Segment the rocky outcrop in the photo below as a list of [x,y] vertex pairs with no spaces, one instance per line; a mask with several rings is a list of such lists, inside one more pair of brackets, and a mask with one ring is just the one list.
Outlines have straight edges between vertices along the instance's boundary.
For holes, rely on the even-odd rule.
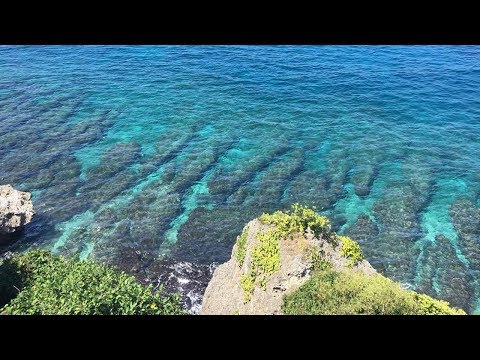
[[23,192],[16,190],[10,185],[0,185],[0,235],[12,233],[21,229],[22,227],[30,222],[34,213],[33,206],[31,200],[31,194],[27,192]]
[[201,314],[222,314],[227,315],[242,314],[282,314],[281,308],[284,296],[296,290],[311,277],[315,258],[312,253],[321,254],[322,259],[326,260],[332,264],[335,270],[340,270],[348,266],[369,275],[377,272],[365,259],[352,266],[350,260],[340,254],[340,246],[335,246],[320,237],[315,237],[312,232],[308,231],[303,234],[299,233],[279,240],[279,268],[269,276],[265,287],[256,286],[247,302],[245,295],[245,291],[241,284],[242,279],[251,267],[252,251],[259,243],[258,234],[265,233],[274,226],[261,223],[257,218],[249,222],[245,227],[246,239],[244,261],[240,266],[237,254],[239,242],[233,246],[231,259],[225,263],[217,267],[205,292],[203,300]]
[[10,259],[12,256],[13,258],[13,253],[11,251],[7,251],[7,252],[0,254],[0,266],[2,265],[4,261]]

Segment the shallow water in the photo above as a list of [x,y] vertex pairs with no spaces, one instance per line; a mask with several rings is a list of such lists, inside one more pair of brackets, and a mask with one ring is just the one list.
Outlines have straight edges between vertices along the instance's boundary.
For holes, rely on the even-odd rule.
[[228,260],[233,243],[246,222],[264,212],[288,207],[293,201],[316,206],[333,220],[336,230],[359,240],[369,261],[380,271],[410,287],[446,300],[471,312],[480,312],[480,94],[480,46],[271,46],[108,46],[50,46],[4,47],[0,48],[0,182],[32,192],[37,216],[10,249],[23,250],[36,246],[118,265],[147,283],[166,282],[169,289],[180,289],[187,306],[197,309],[214,265]]

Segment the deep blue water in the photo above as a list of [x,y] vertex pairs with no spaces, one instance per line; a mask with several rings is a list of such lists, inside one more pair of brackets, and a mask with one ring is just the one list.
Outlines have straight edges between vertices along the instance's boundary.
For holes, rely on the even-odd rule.
[[168,282],[173,272],[177,279],[169,284],[197,303],[214,265],[228,260],[235,239],[246,222],[264,212],[287,208],[293,201],[316,206],[332,219],[336,229],[360,242],[369,261],[382,273],[411,287],[446,300],[473,313],[480,310],[480,46],[142,46],[50,46],[4,47],[0,48],[0,181],[33,193],[36,218],[9,248],[19,251],[38,246],[62,253],[116,264],[146,282]]

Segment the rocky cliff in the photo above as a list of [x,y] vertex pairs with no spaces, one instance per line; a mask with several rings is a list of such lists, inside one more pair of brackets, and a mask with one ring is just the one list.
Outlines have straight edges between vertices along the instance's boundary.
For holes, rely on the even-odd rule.
[[16,190],[10,185],[0,185],[0,235],[12,233],[21,229],[22,227],[30,222],[34,214],[33,205],[31,201],[31,194],[27,192],[23,192]]
[[[308,227],[298,224],[303,231],[290,231],[274,224],[268,224],[269,220],[261,217],[249,222],[233,247],[231,259],[225,263],[217,267],[205,292],[202,307],[201,314],[282,314],[283,297],[295,291],[310,278],[316,262],[321,261],[329,261],[335,270],[341,270],[347,267],[360,271],[367,275],[375,274],[376,270],[365,260],[361,259],[354,262],[347,256],[342,255],[342,242],[320,231],[316,234]],[[270,236],[272,242],[267,244]]]
[[289,212],[278,211],[272,214],[265,214],[247,224],[233,247],[231,259],[225,263],[217,267],[204,295],[201,314],[248,315],[263,314],[340,314],[439,315],[444,314],[455,315],[466,314],[463,310],[450,307],[448,302],[435,299],[429,296],[405,289],[400,285],[378,273],[364,258],[358,243],[348,237],[339,235],[332,231],[329,220],[317,214],[314,210],[295,204]]

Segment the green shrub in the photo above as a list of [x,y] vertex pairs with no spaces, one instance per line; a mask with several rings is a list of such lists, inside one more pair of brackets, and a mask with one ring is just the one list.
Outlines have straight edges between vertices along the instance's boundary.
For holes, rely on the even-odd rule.
[[280,236],[276,229],[270,229],[265,232],[258,232],[257,237],[259,243],[252,248],[252,257],[251,270],[261,286],[265,288],[268,277],[280,268]]
[[238,261],[240,268],[243,264],[245,259],[246,253],[246,247],[248,231],[248,227],[245,227],[243,230],[241,235],[237,237],[237,240],[236,245],[237,243],[236,255],[237,263]]
[[307,256],[310,258],[312,270],[328,270],[332,268],[332,264],[324,257],[322,249],[317,247],[312,246],[307,249]]
[[258,244],[253,247],[251,251],[251,263],[249,269],[246,274],[243,274],[241,278],[241,285],[245,295],[245,302],[250,301],[253,292],[257,284],[265,289],[269,276],[280,268],[280,235],[275,227],[264,232],[259,232],[257,235]]
[[281,237],[285,237],[296,232],[304,233],[309,227],[316,236],[322,235],[329,238],[331,234],[331,226],[330,222],[326,217],[318,215],[315,211],[315,208],[307,208],[296,203],[292,205],[291,210],[287,212],[277,211],[272,214],[262,214],[259,218],[260,222],[267,224],[277,225],[276,226],[280,232]]
[[250,273],[246,274],[242,274],[241,277],[241,281],[240,283],[244,293],[244,302],[246,303],[250,301],[255,288],[255,276],[254,276]]
[[259,218],[259,222],[266,224],[275,225],[280,232],[282,236],[287,236],[291,234],[295,231],[297,231],[295,224],[292,223],[288,214],[281,211],[276,211],[272,214],[263,213]]
[[19,271],[15,263],[10,260],[5,260],[0,266],[0,314],[1,312],[1,308],[17,295],[25,282],[25,274]]
[[447,302],[433,299],[429,296],[402,289],[400,285],[380,275],[367,276],[363,273],[347,270],[338,273],[330,269],[328,270],[316,271],[312,277],[302,287],[292,294],[284,298],[283,310],[285,314],[337,314],[341,315],[356,314],[387,315],[420,314],[465,314],[465,312],[451,308]]
[[344,236],[338,236],[338,240],[339,240],[341,244],[340,251],[341,256],[345,257],[349,259],[349,265],[353,265],[364,258],[362,251],[358,243],[348,237]]
[[417,304],[418,314],[425,315],[442,315],[446,314],[457,315],[462,315],[466,314],[463,310],[459,309],[452,309],[448,302],[432,298],[428,295],[412,292],[413,294],[414,300]]
[[[4,298],[5,302],[9,301],[0,311],[9,314],[89,314],[93,315],[108,314],[116,315],[139,314],[184,314],[179,304],[179,296],[165,294],[160,290],[156,293],[152,294],[152,286],[145,287],[136,282],[134,277],[116,269],[89,261],[82,261],[75,259],[67,259],[61,256],[53,256],[48,251],[37,250],[17,255],[5,261],[0,267],[0,281],[2,292],[5,288],[10,299]],[[12,273],[16,274],[13,281],[10,277]]]

